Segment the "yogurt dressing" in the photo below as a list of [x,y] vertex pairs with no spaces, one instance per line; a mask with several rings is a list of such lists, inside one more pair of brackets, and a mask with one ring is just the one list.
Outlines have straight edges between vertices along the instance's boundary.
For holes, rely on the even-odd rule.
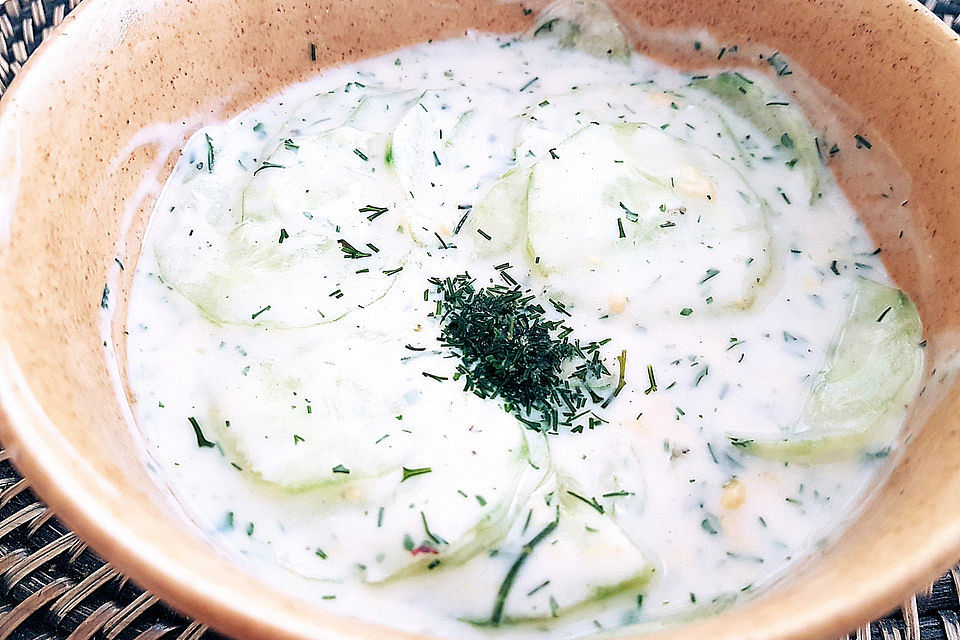
[[[898,351],[857,314],[900,322],[913,308],[892,286],[855,212],[819,161],[812,173],[798,158],[813,136],[772,136],[696,78],[637,55],[607,59],[545,40],[473,34],[335,68],[223,123],[204,128],[190,139],[156,206],[144,242],[128,307],[128,378],[138,422],[169,486],[211,542],[268,581],[328,609],[413,631],[443,635],[482,636],[496,621],[505,634],[568,637],[711,612],[769,583],[836,529],[874,478],[916,386],[920,357],[914,342]],[[498,400],[465,392],[460,359],[438,339],[446,321],[442,281],[468,272],[476,289],[517,286],[606,368],[590,387],[599,397],[545,435],[526,427]],[[857,392],[832,381],[850,350],[906,373],[863,401],[878,406],[880,430],[863,436],[854,409],[834,400]],[[744,71],[740,78],[769,90],[761,77]],[[497,597],[520,561],[507,594]]]

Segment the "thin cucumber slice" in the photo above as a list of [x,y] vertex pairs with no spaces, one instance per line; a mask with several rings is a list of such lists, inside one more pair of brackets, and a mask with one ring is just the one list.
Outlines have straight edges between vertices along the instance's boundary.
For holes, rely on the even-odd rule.
[[[252,364],[235,383],[213,391],[209,418],[228,457],[244,469],[255,474],[268,483],[289,491],[300,491],[370,479],[401,469],[405,453],[391,443],[406,441],[398,437],[403,427],[393,416],[401,415],[405,408],[402,399],[378,392],[366,381],[364,363],[393,360],[389,354],[393,349],[381,336],[358,334],[349,336],[330,347],[330,358],[312,364],[309,370],[298,374],[271,362]],[[385,435],[394,440],[383,447],[375,444]],[[232,412],[231,407],[246,406],[243,412]]]
[[[462,450],[458,458],[452,445],[444,447],[443,459],[431,466],[431,473],[415,476],[397,486],[385,504],[416,505],[414,509],[389,509],[382,523],[389,531],[382,547],[368,563],[363,577],[370,583],[380,583],[417,576],[443,568],[461,565],[497,547],[524,514],[528,497],[542,485],[550,469],[549,456],[545,436],[526,429],[505,413],[476,397],[459,392],[467,402],[455,402],[455,411],[464,412],[452,417],[455,430],[460,423],[470,431],[467,441],[455,447]],[[397,532],[402,532],[402,541],[396,540]]]
[[332,129],[342,123],[344,119],[356,106],[361,97],[359,93],[350,94],[339,89],[331,92],[317,94],[307,99],[296,108],[274,137],[275,141],[290,139],[295,140],[301,136],[316,135]]
[[[344,323],[325,330],[334,332],[321,362],[313,359],[282,370],[274,363],[253,364],[235,384],[213,391],[207,420],[229,460],[277,490],[294,493],[319,492],[318,500],[347,512],[377,514],[371,545],[348,550],[364,568],[360,577],[370,584],[396,580],[434,569],[438,560],[444,566],[458,565],[497,545],[512,528],[529,496],[539,486],[550,469],[545,435],[525,429],[512,415],[453,384],[440,384],[421,375],[424,366],[438,371],[444,358],[440,354],[419,356],[414,366],[405,363],[408,351],[388,335],[371,331],[359,332]],[[396,384],[386,388],[368,375],[373,368]],[[232,414],[229,407],[246,406],[242,413]]]
[[526,107],[518,117],[520,122],[516,139],[516,161],[521,166],[530,166],[541,159],[552,158],[551,149],[555,152],[558,145],[583,128],[592,123],[607,124],[618,124],[638,121],[637,109],[645,106],[660,109],[667,108],[663,101],[668,97],[664,92],[651,90],[643,86],[598,84],[573,89],[566,93],[550,95]]
[[[407,91],[384,94],[376,93],[374,89],[352,82],[342,87],[312,96],[298,105],[272,138],[279,146],[284,143],[297,145],[299,137],[318,135],[341,126],[348,126],[371,133],[390,134],[406,110],[420,95],[420,91]],[[263,139],[270,139],[269,132],[262,130]]]
[[633,48],[607,4],[601,0],[558,0],[547,7],[540,15],[536,23],[529,32],[529,37],[538,38],[546,37],[555,38],[563,48],[573,48],[596,57],[627,61],[631,55]]
[[524,242],[526,234],[527,197],[530,181],[530,173],[528,169],[517,168],[508,172],[495,182],[469,213],[461,232],[474,239],[477,255],[484,257],[504,253]]
[[575,615],[590,609],[611,598],[642,593],[657,573],[657,567],[617,523],[594,496],[587,496],[575,491],[571,479],[554,476],[552,484],[530,498],[534,518],[528,518],[522,537],[524,541],[502,582],[489,617],[475,617],[470,621],[481,626],[536,624],[558,617]]
[[419,91],[414,90],[380,95],[375,94],[363,98],[343,124],[362,130],[375,133],[388,134],[393,131],[410,106],[423,94]]
[[902,422],[908,407],[916,393],[923,370],[922,327],[918,313],[909,298],[900,290],[860,278],[850,295],[850,312],[827,353],[822,367],[814,376],[800,418],[787,429],[770,433],[739,429],[728,434],[747,451],[766,457],[810,463],[827,462],[859,455],[884,446]]
[[690,86],[709,92],[726,104],[736,113],[753,124],[773,142],[795,156],[799,168],[805,172],[811,203],[819,197],[821,181],[827,178],[812,129],[798,109],[775,98],[778,94],[769,83],[758,77],[748,78],[738,73],[721,72],[717,74],[692,80]]
[[[641,124],[589,125],[557,147],[551,158],[543,158],[533,167],[528,197],[527,228],[532,261],[572,303],[598,311],[607,310],[609,291],[627,299],[626,312],[643,319],[662,313],[673,316],[688,308],[697,317],[706,313],[747,309],[753,304],[772,269],[770,234],[765,204],[751,189],[735,167],[701,147],[676,138],[655,127]],[[684,262],[683,269],[675,268],[673,261]]]
[[[183,212],[173,225],[166,225],[167,235],[155,243],[161,278],[197,306],[215,323],[283,327],[303,327],[337,320],[353,309],[364,307],[380,298],[394,282],[390,272],[403,264],[409,247],[395,226],[398,191],[383,161],[387,137],[349,127],[338,127],[316,135],[300,136],[292,144],[282,144],[258,166],[242,193],[242,202],[215,216],[195,215],[202,203]],[[293,292],[280,296],[270,295],[275,291]]]
[[[481,114],[473,110],[469,92],[454,90],[428,90],[407,110],[394,131],[390,145],[390,158],[405,199],[405,228],[418,243],[432,242],[435,234],[450,236],[463,213],[457,206],[472,201],[472,194],[496,176],[487,175],[485,167],[494,165],[475,156],[475,150],[486,146],[490,137],[506,129],[511,135],[500,135],[501,144],[497,154],[505,164],[512,156],[512,149],[514,121],[499,114]],[[463,199],[451,201],[444,194],[454,194]]]

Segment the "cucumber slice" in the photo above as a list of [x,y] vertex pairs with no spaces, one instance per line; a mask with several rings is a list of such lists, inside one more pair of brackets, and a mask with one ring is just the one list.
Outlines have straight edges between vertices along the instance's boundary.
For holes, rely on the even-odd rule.
[[826,462],[852,457],[881,447],[888,442],[902,422],[908,407],[917,392],[923,368],[923,352],[920,346],[922,327],[916,308],[903,291],[860,278],[850,295],[850,312],[825,357],[825,364],[814,376],[800,418],[787,429],[773,433],[741,430],[728,434],[742,444],[745,450],[766,457],[788,459],[808,463]]
[[[253,364],[235,383],[213,392],[209,421],[217,430],[219,441],[230,459],[268,483],[289,491],[298,491],[364,480],[401,470],[405,451],[392,443],[408,441],[399,437],[404,426],[394,418],[405,410],[403,399],[376,389],[366,378],[370,362],[399,362],[397,354],[388,355],[394,348],[382,336],[366,333],[344,334],[328,349],[329,357],[324,361],[313,362],[305,374],[290,373],[271,362]],[[376,441],[386,435],[391,441],[383,446],[375,445]],[[247,406],[243,412],[233,413],[230,407]]]
[[533,38],[548,37],[555,38],[563,48],[571,48],[579,50],[596,57],[627,61],[634,50],[606,2],[599,0],[558,0],[543,10],[528,35]]
[[[374,95],[368,95],[369,89],[350,82],[345,86],[309,97],[297,106],[283,125],[273,137],[275,144],[289,139],[296,143],[297,137],[321,134],[343,124],[351,124],[344,121],[357,111],[364,101],[381,97]],[[264,131],[264,138],[268,137]]]
[[[748,168],[754,165],[751,149],[758,144],[735,133],[731,123],[742,119],[714,97],[701,91],[691,91],[687,94],[671,90],[653,90],[649,84],[620,85],[610,84],[601,79],[594,83],[577,87],[565,93],[549,95],[526,107],[519,117],[521,124],[518,132],[516,158],[519,165],[528,166],[545,157],[563,141],[590,123],[611,124],[640,123],[656,124],[682,137],[690,132],[680,128],[686,123],[697,129],[716,128],[723,135],[703,137],[697,142],[724,159],[741,162]],[[696,117],[687,107],[696,104]]]
[[[572,303],[605,312],[609,301],[598,292],[615,292],[628,300],[627,311],[640,319],[659,312],[674,316],[687,307],[696,315],[730,309],[747,309],[752,305],[772,269],[770,236],[765,205],[733,166],[704,149],[644,124],[589,125],[557,147],[552,157],[542,159],[533,167],[528,197],[527,230],[534,263]],[[682,270],[674,267],[672,261],[684,262]]]
[[374,133],[388,134],[393,131],[410,106],[423,94],[419,91],[414,90],[388,94],[367,96],[362,99],[343,124]]
[[[213,200],[172,212],[174,223],[166,226],[167,235],[155,243],[161,278],[197,306],[215,323],[283,327],[303,327],[338,320],[351,310],[368,305],[383,296],[394,280],[388,273],[402,264],[409,250],[401,234],[396,233],[397,187],[383,160],[388,137],[344,126],[315,135],[299,136],[293,144],[283,143],[256,169],[242,193],[242,202],[222,211]],[[370,220],[383,207],[386,211]],[[285,295],[270,295],[283,290]]]
[[797,158],[799,167],[804,171],[810,192],[810,202],[817,200],[820,194],[820,183],[826,176],[812,129],[798,109],[790,105],[785,105],[775,99],[777,92],[769,83],[761,78],[747,78],[741,74],[724,72],[692,80],[690,86],[710,93],[726,104],[737,114],[752,123],[773,142],[782,146]]
[[623,86],[598,83],[560,94],[549,95],[526,107],[518,117],[520,124],[516,139],[516,157],[518,165],[529,166],[541,159],[551,157],[550,150],[555,150],[558,145],[583,128],[591,123],[618,124],[637,121],[637,107],[645,105],[660,109],[668,108],[663,103],[667,95],[660,91],[652,91],[642,86]]
[[275,136],[275,141],[302,136],[319,134],[339,125],[355,106],[361,95],[357,94],[350,95],[340,90],[315,95],[307,99],[296,108]]
[[[472,201],[471,194],[495,176],[487,175],[488,167],[502,167],[512,156],[513,127],[517,123],[510,119],[504,120],[503,114],[479,114],[472,110],[470,93],[460,90],[431,90],[424,93],[404,114],[393,133],[390,149],[392,162],[405,198],[405,227],[414,239],[421,244],[433,239],[435,232],[446,237],[451,234],[463,213],[457,206]],[[503,141],[494,158],[502,161],[495,164],[486,159],[477,158],[474,150],[487,146],[490,136],[497,136]],[[446,201],[444,194],[457,193],[462,200]],[[506,127],[509,135],[502,133]]]
[[570,479],[554,475],[552,483],[530,498],[533,516],[522,534],[523,545],[503,580],[490,617],[474,619],[473,623],[483,626],[506,624],[537,624],[562,616],[571,616],[590,609],[611,598],[642,593],[658,571],[656,567],[596,499],[579,493]]
[[[276,144],[287,141],[297,144],[300,137],[318,135],[341,126],[348,126],[371,133],[390,134],[407,108],[419,97],[421,91],[405,91],[385,94],[373,93],[374,89],[355,83],[349,83],[342,87],[312,96],[298,105],[273,138]],[[262,135],[265,139],[269,137],[265,130]]]
[[[222,446],[265,481],[295,491],[338,483],[360,481],[400,469],[429,466],[435,471],[415,484],[421,491],[441,476],[448,464],[450,473],[461,474],[483,452],[485,464],[496,467],[495,454],[514,462],[517,457],[530,458],[530,449],[519,423],[499,406],[462,391],[457,384],[440,384],[421,375],[425,367],[439,370],[445,360],[441,355],[425,354],[409,365],[409,353],[394,335],[362,328],[369,318],[358,316],[357,322],[329,327],[323,358],[294,362],[282,370],[271,361],[252,365],[235,384],[212,391],[210,423],[217,428]],[[229,408],[250,405],[241,415],[232,414]],[[351,469],[349,474],[332,471],[339,464]],[[392,478],[389,487],[394,492],[401,478]],[[393,381],[390,389],[383,389],[382,379]],[[466,431],[457,439],[449,435],[459,429]],[[432,402],[420,401],[428,393]],[[379,376],[371,377],[370,370],[376,370]]]
[[[527,197],[530,181],[530,173],[528,169],[517,168],[508,172],[495,182],[470,212],[461,232],[474,239],[477,255],[484,257],[504,253],[524,242],[526,233]],[[481,232],[490,238],[488,241]]]
[[[458,398],[451,404],[450,416],[446,416],[447,432],[460,428],[470,435],[459,445],[444,444],[442,455],[434,458],[430,473],[414,477],[396,487],[384,503],[405,506],[387,510],[383,519],[385,540],[373,557],[362,563],[367,567],[363,576],[369,583],[380,583],[409,577],[442,567],[459,566],[497,547],[508,534],[524,511],[527,499],[544,481],[550,467],[545,436],[525,429],[498,407],[457,389]],[[403,532],[402,540],[397,539],[397,532]]]
[[[361,577],[370,584],[399,579],[428,569],[438,559],[444,567],[460,564],[495,546],[509,532],[531,492],[541,484],[550,467],[545,435],[527,430],[500,406],[463,391],[454,383],[441,384],[422,375],[423,369],[440,370],[446,360],[441,354],[420,354],[411,365],[408,352],[394,335],[355,328],[375,321],[372,310],[352,323],[329,326],[324,358],[286,364],[284,370],[269,362],[251,366],[236,384],[213,391],[207,421],[228,458],[269,486],[285,492],[323,491],[317,499],[349,521],[372,522],[359,514],[374,514],[376,525],[371,543],[360,548],[342,547],[336,552],[353,554],[356,564],[365,566]],[[237,415],[229,411],[238,405],[246,409]],[[386,389],[382,379],[393,381]]]

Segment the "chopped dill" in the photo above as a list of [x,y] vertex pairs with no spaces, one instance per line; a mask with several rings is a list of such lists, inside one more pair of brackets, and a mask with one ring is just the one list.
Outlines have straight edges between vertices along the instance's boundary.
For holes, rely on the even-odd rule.
[[[477,289],[470,275],[465,274],[450,278],[432,278],[430,282],[439,296],[437,314],[441,321],[440,343],[461,358],[453,378],[463,382],[465,390],[487,399],[499,398],[516,417],[529,428],[544,432],[557,432],[562,425],[580,433],[586,423],[590,429],[603,421],[593,413],[593,406],[609,404],[625,384],[626,353],[620,355],[621,375],[617,389],[605,399],[595,389],[599,380],[610,385],[610,373],[600,355],[601,341],[584,344],[571,338],[572,330],[547,316],[547,310],[532,294],[513,283]],[[557,314],[569,315],[561,301],[549,300]]]
[[411,468],[402,467],[402,471],[403,475],[401,482],[405,481],[410,478],[420,475],[426,474],[432,472],[432,468],[428,467],[418,468]]
[[[627,354],[626,350],[623,350],[617,358],[619,365],[619,377],[617,386],[609,397],[601,404],[601,408],[606,408],[619,394],[626,384],[625,377],[626,370]],[[596,356],[599,352],[594,352]]]
[[352,259],[358,259],[370,257],[372,254],[357,249],[344,239],[339,239],[338,242],[345,258]]
[[594,497],[588,498],[569,490],[566,493],[572,497],[586,504],[596,510],[599,514],[604,514],[605,512],[604,508]]
[[500,626],[506,601],[518,573],[536,547],[552,534],[559,524],[559,513],[556,518],[539,532],[527,543],[523,545],[520,553],[508,571],[498,591],[493,611],[489,622],[490,626]]
[[198,447],[203,448],[212,448],[217,445],[213,442],[207,440],[203,433],[199,424],[195,417],[192,416],[187,418],[195,433]]
[[436,534],[431,531],[426,518],[425,514],[422,510],[420,513],[424,529],[427,536],[431,541],[438,545],[443,544],[447,544],[447,541],[440,536]]
[[706,282],[720,273],[718,269],[711,268],[706,271],[705,277],[699,282],[702,284]]
[[358,209],[360,213],[369,213],[367,220],[371,222],[381,215],[388,211],[388,207],[380,207],[368,204],[362,208]]
[[275,163],[267,162],[263,162],[258,169],[255,170],[253,176],[257,175],[261,170],[275,168],[282,169],[286,167]]
[[252,314],[251,315],[251,320],[255,320],[257,317],[271,309],[271,305],[266,305],[266,306],[262,308],[256,312]]
[[215,153],[213,146],[213,142],[209,134],[205,134],[207,150],[207,169],[208,173],[212,173],[214,168]]
[[653,365],[648,363],[647,368],[648,378],[649,382],[649,386],[644,392],[645,395],[649,395],[649,394],[657,391],[657,385],[653,367]]

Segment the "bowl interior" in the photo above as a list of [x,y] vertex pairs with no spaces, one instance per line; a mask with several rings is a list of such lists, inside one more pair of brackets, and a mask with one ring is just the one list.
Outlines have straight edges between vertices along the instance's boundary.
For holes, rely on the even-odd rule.
[[[87,0],[30,62],[0,106],[0,438],[38,493],[101,554],[180,609],[236,637],[249,639],[398,638],[409,636],[331,614],[269,588],[233,566],[200,540],[166,488],[156,482],[122,397],[122,370],[103,349],[124,360],[122,322],[111,323],[100,306],[106,283],[121,317],[148,213],[184,138],[206,123],[222,119],[323,68],[433,38],[452,37],[473,29],[511,33],[529,26],[536,3],[498,3],[486,0],[286,0],[282,2]],[[924,389],[907,429],[905,450],[890,461],[891,473],[856,521],[821,554],[805,562],[768,594],[717,616],[659,632],[664,638],[813,638],[837,635],[890,609],[960,557],[960,395],[955,376],[960,330],[960,217],[952,210],[960,198],[960,107],[960,48],[954,35],[909,0],[829,2],[794,0],[789,6],[758,0],[621,0],[612,4],[645,44],[664,30],[704,30],[718,43],[783,54],[850,107],[877,147],[901,163],[909,205],[892,207],[881,198],[884,177],[852,160],[841,160],[834,169],[882,250],[889,271],[917,303],[926,327],[928,369]],[[679,63],[706,65],[706,59],[671,53]],[[126,268],[110,275],[116,257]]]

